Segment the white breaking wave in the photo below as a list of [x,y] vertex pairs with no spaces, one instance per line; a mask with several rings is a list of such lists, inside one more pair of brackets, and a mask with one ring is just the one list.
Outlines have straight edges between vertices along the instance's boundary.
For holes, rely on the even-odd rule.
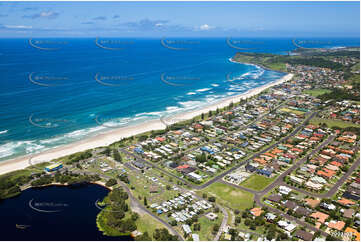
[[196,90],[198,92],[203,92],[211,90],[213,88],[205,88]]
[[4,134],[8,132],[8,130],[2,130],[1,132],[0,130],[0,134]]

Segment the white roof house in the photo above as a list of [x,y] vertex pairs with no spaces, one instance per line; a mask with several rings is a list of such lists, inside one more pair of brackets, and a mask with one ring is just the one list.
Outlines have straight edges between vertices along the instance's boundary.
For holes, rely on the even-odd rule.
[[182,227],[185,233],[188,234],[192,232],[189,225],[183,224]]

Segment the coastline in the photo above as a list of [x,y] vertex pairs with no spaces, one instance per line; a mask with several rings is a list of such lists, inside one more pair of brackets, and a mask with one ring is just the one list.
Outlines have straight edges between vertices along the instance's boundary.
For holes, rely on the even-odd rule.
[[[167,125],[182,121],[191,119],[194,117],[210,111],[214,111],[218,108],[222,108],[228,106],[231,102],[235,103],[240,101],[240,99],[246,99],[256,95],[269,88],[292,79],[293,75],[289,73],[283,77],[273,82],[268,83],[262,86],[249,90],[244,93],[230,97],[224,98],[213,104],[199,109],[183,113],[176,114],[168,118],[148,121],[143,123],[115,129],[108,132],[99,134],[73,143],[61,146],[38,153],[19,157],[1,162],[0,163],[0,175],[14,171],[23,169],[31,165],[28,160],[32,157],[32,164],[37,164],[50,161],[53,159],[59,158],[64,156],[94,148],[109,145],[121,139],[153,130],[158,130],[165,129]],[[245,65],[249,63],[241,63]]]

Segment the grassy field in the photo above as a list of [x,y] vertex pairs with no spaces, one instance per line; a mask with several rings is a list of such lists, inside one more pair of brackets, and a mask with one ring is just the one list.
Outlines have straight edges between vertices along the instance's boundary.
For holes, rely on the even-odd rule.
[[319,125],[317,124],[327,123],[325,124],[329,127],[333,127],[336,126],[341,128],[352,127],[359,127],[359,125],[355,123],[340,121],[342,120],[336,120],[324,119],[318,118],[314,118],[310,120],[311,125],[312,124]]
[[324,89],[310,89],[312,90],[307,90],[303,92],[310,95],[311,95],[315,97],[322,95],[326,93],[330,93],[331,91],[332,90]]
[[200,224],[200,231],[194,231],[194,233],[198,233],[201,241],[211,241],[214,239],[214,235],[212,233],[213,226],[217,224],[220,225],[222,221],[223,217],[222,213],[220,212],[218,213],[218,217],[216,220],[212,221],[205,217],[204,216],[198,219],[198,221]]
[[301,115],[305,113],[306,112],[298,111],[300,110],[295,110],[287,108],[281,108],[280,111],[284,112],[293,113],[297,115]]
[[155,230],[155,229],[166,228],[163,224],[154,219],[149,215],[145,213],[141,213],[143,214],[138,214],[140,215],[138,220],[136,222],[137,229],[138,231],[143,233],[146,232],[152,237]]
[[204,189],[197,192],[201,197],[203,193],[208,193],[208,196],[212,196],[216,197],[216,202],[218,202],[227,206],[233,209],[235,209],[244,210],[252,207],[254,195],[248,192],[240,190],[228,185],[216,182]]
[[272,178],[268,178],[264,176],[256,174],[254,174],[245,181],[240,184],[241,186],[252,189],[258,191],[260,191],[267,187],[270,184],[276,179],[276,176]]

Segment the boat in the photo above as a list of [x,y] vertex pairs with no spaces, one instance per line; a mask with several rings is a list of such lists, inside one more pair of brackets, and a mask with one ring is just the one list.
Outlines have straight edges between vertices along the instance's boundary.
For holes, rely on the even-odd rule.
[[22,225],[16,224],[16,228],[21,229],[25,229],[31,226],[29,225]]

